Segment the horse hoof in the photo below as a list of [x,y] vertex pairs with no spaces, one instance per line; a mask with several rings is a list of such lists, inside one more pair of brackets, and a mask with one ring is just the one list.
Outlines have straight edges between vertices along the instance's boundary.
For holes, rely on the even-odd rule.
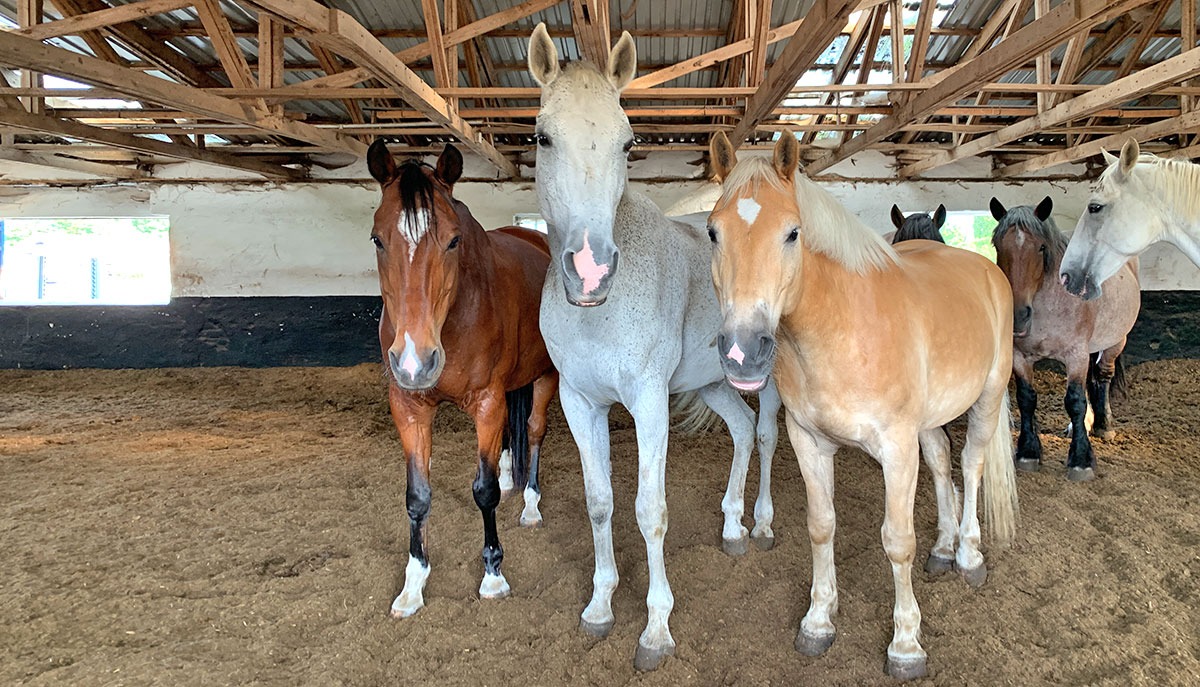
[[773,536],[753,536],[751,539],[756,548],[761,551],[768,551],[772,549],[775,541]]
[[1015,462],[1015,466],[1017,470],[1028,472],[1037,472],[1040,468],[1040,460],[1033,458],[1018,458]]
[[986,565],[982,563],[974,568],[958,568],[959,572],[968,585],[974,588],[979,588],[985,583],[987,576],[987,572]]
[[1094,429],[1092,435],[1105,441],[1111,441],[1115,439],[1117,433],[1113,430],[1109,429],[1104,430]]
[[389,616],[394,619],[402,619],[410,617],[416,614],[423,606],[423,602],[419,602],[409,605],[404,605],[400,603],[400,599],[398,597],[391,607],[389,612]]
[[581,618],[580,625],[580,629],[587,634],[599,638],[606,638],[612,630],[614,624],[613,620],[597,623],[593,623]]
[[887,660],[885,671],[891,677],[897,680],[906,681],[924,677],[927,675],[926,658],[922,657],[914,659],[894,659],[890,657]]
[[486,573],[481,584],[479,591],[479,595],[481,599],[494,600],[498,600],[506,598],[510,595],[510,588],[505,578],[501,575],[494,575]]
[[951,571],[954,566],[954,560],[951,558],[939,556],[931,554],[928,558],[925,567],[925,571],[930,574],[939,575]]
[[726,539],[722,539],[722,548],[725,553],[732,556],[740,556],[748,553],[748,537],[744,536],[735,540]]
[[645,672],[657,669],[662,663],[664,659],[668,656],[674,655],[674,646],[669,646],[664,649],[654,649],[645,646],[639,641],[635,654],[634,661],[634,666],[635,670]]
[[533,518],[528,518],[523,514],[518,521],[521,527],[536,529],[543,527],[543,521],[541,517]]
[[802,629],[797,633],[794,645],[796,651],[806,656],[815,657],[822,655],[828,650],[835,640],[836,634],[812,636],[807,635]]
[[1089,467],[1085,468],[1076,467],[1072,467],[1067,469],[1067,480],[1074,482],[1085,482],[1095,480],[1095,473],[1093,468]]

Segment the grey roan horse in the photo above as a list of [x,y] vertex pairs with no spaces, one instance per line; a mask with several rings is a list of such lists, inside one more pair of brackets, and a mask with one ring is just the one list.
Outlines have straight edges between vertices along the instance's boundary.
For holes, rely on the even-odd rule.
[[1067,368],[1066,410],[1071,420],[1071,443],[1067,464],[1067,478],[1076,482],[1094,479],[1094,454],[1088,435],[1089,408],[1095,415],[1092,431],[1103,438],[1112,438],[1109,386],[1120,387],[1119,358],[1139,311],[1140,299],[1136,259],[1130,261],[1106,282],[1102,297],[1087,302],[1071,296],[1057,278],[1068,238],[1058,230],[1051,216],[1052,198],[1046,197],[1037,207],[1021,206],[1007,210],[995,197],[991,201],[991,212],[998,223],[992,239],[997,251],[997,263],[1005,273],[1013,289],[1014,315],[1014,340],[1013,363],[1022,425],[1015,458],[1019,469],[1037,470],[1041,464],[1042,449],[1035,417],[1037,395],[1032,385],[1033,363],[1046,358],[1061,361]]
[[[744,552],[748,533],[741,523],[744,483],[756,432],[754,414],[734,389],[726,385],[715,342],[721,320],[711,276],[711,249],[704,229],[705,215],[692,216],[687,222],[668,219],[649,199],[627,187],[626,159],[635,139],[618,97],[636,73],[636,51],[628,32],[618,41],[603,72],[588,63],[569,63],[560,68],[557,52],[543,24],[538,26],[530,39],[529,70],[542,88],[537,125],[536,181],[541,212],[549,227],[551,261],[543,291],[541,327],[550,355],[560,373],[560,400],[580,453],[595,550],[594,594],[580,617],[582,630],[604,637],[615,623],[610,601],[619,580],[612,544],[612,498],[608,414],[613,403],[623,404],[635,419],[638,447],[637,523],[645,541],[649,567],[648,622],[640,637],[633,664],[641,671],[656,668],[675,648],[667,623],[674,601],[665,572],[663,544],[667,528],[665,472],[671,395],[693,391],[692,411],[714,410],[728,425],[734,442],[734,458],[722,507],[725,517],[723,536],[727,552]],[[765,548],[772,540],[768,474],[776,440],[779,396],[772,382],[762,389],[757,427],[761,465],[760,489],[755,509],[754,541]]]

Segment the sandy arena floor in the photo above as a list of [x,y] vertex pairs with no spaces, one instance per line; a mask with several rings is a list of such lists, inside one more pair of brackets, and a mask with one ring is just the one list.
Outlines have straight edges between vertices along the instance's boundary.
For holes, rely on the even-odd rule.
[[[808,660],[791,648],[798,621],[807,605],[810,565],[801,477],[786,439],[775,462],[776,548],[731,559],[719,549],[720,503],[732,447],[723,430],[696,437],[671,436],[667,568],[677,602],[671,623],[678,655],[653,674],[636,675],[630,662],[645,618],[646,554],[634,520],[635,436],[625,412],[612,414],[616,511],[614,528],[621,583],[613,601],[618,623],[608,640],[593,640],[575,629],[591,590],[592,546],[576,452],[556,402],[542,467],[544,530],[518,528],[519,498],[502,503],[501,535],[513,598],[495,603],[477,600],[482,530],[469,488],[474,466],[474,433],[468,418],[449,407],[438,416],[433,464],[434,500],[429,532],[432,566],[424,610],[411,620],[389,620],[386,612],[401,583],[408,539],[403,466],[376,365],[353,368],[217,369],[134,371],[0,372],[0,543],[0,684],[142,685],[301,684],[594,685],[889,685],[881,670],[891,631],[892,584],[881,545],[882,477],[873,460],[848,450],[837,457],[839,637],[827,656]],[[1067,440],[1044,433],[1047,463],[1040,474],[1019,474],[1023,514],[1018,545],[990,556],[988,585],[975,592],[957,577],[914,574],[932,685],[1200,684],[1200,361],[1147,363],[1132,369],[1130,399],[1117,402],[1118,439],[1097,444],[1100,479],[1084,486],[1063,479]],[[1040,372],[1041,422],[1046,431],[1064,428],[1062,377]],[[923,471],[917,505],[918,559],[922,563],[936,531],[931,482]]]

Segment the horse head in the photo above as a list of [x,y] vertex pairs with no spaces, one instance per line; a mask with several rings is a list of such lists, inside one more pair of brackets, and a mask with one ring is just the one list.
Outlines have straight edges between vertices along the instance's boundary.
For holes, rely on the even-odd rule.
[[613,234],[617,206],[626,189],[626,162],[634,141],[633,131],[618,99],[636,73],[636,51],[631,37],[626,31],[615,45],[603,73],[588,62],[569,63],[560,69],[557,52],[544,24],[539,24],[530,38],[528,64],[533,78],[541,85],[541,103],[536,123],[536,184],[541,212],[548,224],[553,258],[560,272],[568,301],[577,306],[600,306],[607,298],[617,269],[619,253]]
[[997,263],[1008,279],[1012,288],[1014,309],[1013,328],[1014,338],[1027,337],[1034,313],[1033,306],[1034,297],[1042,289],[1047,273],[1053,278],[1066,246],[1066,239],[1057,228],[1051,216],[1053,201],[1048,195],[1036,207],[1020,206],[1007,210],[998,199],[993,197],[990,204],[991,213],[998,223],[993,233],[992,241],[997,251]]
[[413,159],[397,165],[384,143],[377,139],[367,152],[370,173],[381,185],[382,201],[375,213],[371,239],[375,245],[382,298],[397,332],[387,354],[389,370],[400,388],[412,391],[425,390],[436,386],[445,366],[445,354],[441,340],[441,331],[457,294],[462,261],[483,232],[462,204],[452,198],[453,184],[461,177],[463,157],[453,145],[446,145],[434,168]]
[[947,214],[945,206],[940,204],[932,216],[924,213],[914,213],[905,218],[897,205],[892,205],[891,219],[897,230],[890,243],[895,244],[905,240],[916,239],[922,239],[945,243],[940,231],[946,220]]

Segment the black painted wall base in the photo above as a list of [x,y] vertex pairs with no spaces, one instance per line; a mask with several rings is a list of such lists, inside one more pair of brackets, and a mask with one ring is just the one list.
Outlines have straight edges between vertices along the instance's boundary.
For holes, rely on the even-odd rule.
[[[0,306],[0,368],[58,369],[63,368],[141,368],[201,366],[346,366],[380,360],[376,329],[382,301],[376,296],[330,296],[326,297],[254,297],[176,298],[167,306]],[[1142,312],[1126,347],[1127,364],[1167,358],[1200,358],[1200,291],[1151,291],[1142,293]]]

